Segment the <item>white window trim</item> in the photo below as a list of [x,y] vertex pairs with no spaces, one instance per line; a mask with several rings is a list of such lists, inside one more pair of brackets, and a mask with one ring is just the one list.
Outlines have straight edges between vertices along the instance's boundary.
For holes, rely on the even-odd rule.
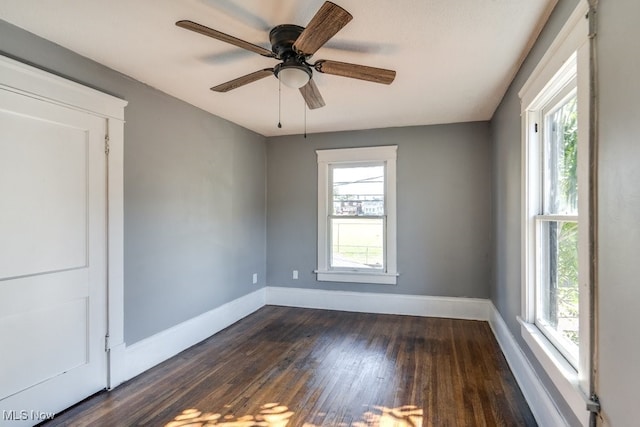
[[[580,331],[580,354],[577,371],[567,361],[535,324],[535,287],[536,273],[534,260],[536,256],[535,228],[538,205],[535,198],[540,193],[537,183],[527,181],[531,174],[531,168],[538,164],[540,154],[535,150],[537,136],[533,131],[533,114],[529,113],[540,108],[541,100],[559,89],[568,82],[558,77],[577,68],[578,106],[578,114],[581,125],[579,129],[579,173],[584,179],[578,184],[580,188],[589,188],[583,177],[588,177],[588,145],[588,115],[589,73],[588,21],[585,17],[588,11],[588,1],[581,0],[569,19],[520,91],[522,110],[522,201],[523,217],[521,234],[522,240],[522,316],[518,318],[523,338],[540,364],[582,424],[587,426],[589,417],[585,404],[589,387],[589,313],[588,298],[584,298],[585,290],[589,289],[588,274],[580,274]],[[582,225],[579,229],[579,253],[588,255],[579,259],[580,269],[589,269],[588,248],[588,215],[589,211],[588,197],[580,197],[579,202],[579,218]]]
[[[318,281],[329,281],[355,283],[367,283],[396,285],[397,279],[396,206],[396,169],[397,145],[387,146],[323,150],[316,150],[318,165],[318,253],[316,274]],[[331,270],[329,266],[328,229],[327,218],[329,214],[329,165],[364,163],[372,162],[386,162],[385,191],[386,223],[385,271],[373,272],[338,270]]]

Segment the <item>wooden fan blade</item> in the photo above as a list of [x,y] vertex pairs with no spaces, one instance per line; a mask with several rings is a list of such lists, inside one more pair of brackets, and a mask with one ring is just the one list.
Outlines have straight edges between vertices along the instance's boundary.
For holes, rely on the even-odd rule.
[[395,70],[390,70],[366,66],[329,60],[320,60],[314,64],[314,68],[319,72],[329,74],[352,78],[385,84],[389,84],[394,81],[396,74]]
[[176,25],[182,28],[190,30],[213,38],[259,54],[263,56],[276,58],[276,55],[271,51],[262,47],[237,38],[202,25],[189,20],[176,21]]
[[312,55],[348,23],[353,18],[351,14],[339,6],[327,0],[314,16],[295,42],[293,46],[294,50],[305,55]]
[[309,109],[315,109],[320,108],[326,105],[316,85],[311,78],[308,83],[304,86],[299,89]]
[[274,71],[272,67],[267,69],[263,69],[235,79],[211,88],[212,91],[221,92],[227,92],[242,86],[256,81],[266,77],[273,74]]

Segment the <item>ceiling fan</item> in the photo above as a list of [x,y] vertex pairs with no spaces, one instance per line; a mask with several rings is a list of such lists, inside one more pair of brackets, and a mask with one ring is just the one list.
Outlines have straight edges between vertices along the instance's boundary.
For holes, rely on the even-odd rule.
[[264,56],[282,61],[274,67],[262,69],[210,88],[217,92],[226,92],[274,74],[284,85],[299,89],[309,109],[324,107],[325,103],[313,79],[313,71],[385,84],[393,83],[396,71],[355,64],[321,59],[312,64],[308,62],[315,52],[320,48],[349,22],[353,18],[351,14],[336,4],[326,1],[310,21],[306,28],[290,24],[278,25],[271,30],[269,36],[272,49],[270,50],[194,22],[189,20],[176,21],[177,26],[202,34]]

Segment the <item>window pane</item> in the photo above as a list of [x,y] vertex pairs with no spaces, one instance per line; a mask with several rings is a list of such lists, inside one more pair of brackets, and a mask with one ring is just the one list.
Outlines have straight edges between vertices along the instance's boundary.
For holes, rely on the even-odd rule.
[[330,218],[330,225],[332,233],[332,241],[330,263],[332,268],[382,269],[384,262],[384,218]]
[[538,291],[537,320],[543,328],[552,335],[567,357],[575,362],[577,358],[579,337],[578,272],[578,223],[567,221],[542,221],[541,225],[540,282]]
[[544,180],[544,214],[577,214],[577,182],[577,96],[573,95],[564,101],[557,107],[545,116],[545,140],[544,157],[545,161]]
[[333,206],[332,211],[332,215],[361,216],[377,216],[384,215],[384,165],[375,165],[377,166],[355,167],[334,167],[332,177],[332,202]]

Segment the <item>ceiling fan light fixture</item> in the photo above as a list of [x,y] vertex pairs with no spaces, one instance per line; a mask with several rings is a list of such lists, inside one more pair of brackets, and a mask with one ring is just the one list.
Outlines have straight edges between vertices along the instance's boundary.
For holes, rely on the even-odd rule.
[[301,65],[293,65],[283,64],[275,70],[277,78],[285,85],[292,88],[298,89],[306,85],[311,78],[311,70]]

